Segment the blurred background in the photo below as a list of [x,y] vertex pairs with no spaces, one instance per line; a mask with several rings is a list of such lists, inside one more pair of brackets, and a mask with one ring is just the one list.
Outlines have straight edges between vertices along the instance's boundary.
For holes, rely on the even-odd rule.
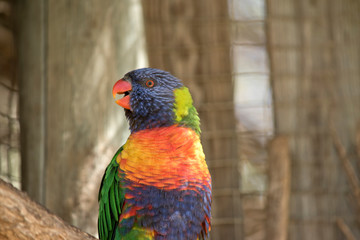
[[213,180],[212,239],[304,239],[311,240],[360,239],[360,105],[360,1],[356,0],[166,0],[91,0],[83,1],[61,0],[34,0],[30,1],[0,0],[0,177],[26,192],[34,199],[68,222],[92,234],[97,235],[97,193],[104,169],[117,149],[124,143],[129,133],[123,110],[114,103],[111,92],[113,84],[130,70],[148,66],[166,70],[184,81],[190,89],[201,118],[202,142]]

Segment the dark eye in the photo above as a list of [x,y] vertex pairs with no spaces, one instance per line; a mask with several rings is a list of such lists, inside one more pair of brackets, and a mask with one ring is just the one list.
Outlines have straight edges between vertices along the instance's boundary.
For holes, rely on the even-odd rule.
[[148,80],[147,80],[145,84],[147,86],[145,87],[151,88],[155,86],[155,84],[154,80],[150,80],[152,79]]

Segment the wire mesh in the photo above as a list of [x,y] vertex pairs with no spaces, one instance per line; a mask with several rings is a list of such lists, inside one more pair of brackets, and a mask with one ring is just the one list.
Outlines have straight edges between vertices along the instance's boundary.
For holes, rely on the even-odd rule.
[[0,1],[0,16],[2,20],[0,24],[0,93],[0,178],[12,183],[15,187],[20,188],[20,164],[19,136],[20,130],[18,116],[18,92],[15,79],[14,70],[15,63],[14,65],[15,54],[13,30],[13,13],[11,1]]
[[1,98],[0,105],[0,168],[0,177],[5,180],[12,183],[15,187],[20,188],[20,166],[19,135],[19,122],[18,117],[16,111],[18,102],[17,99],[18,95],[16,90],[7,87],[6,85],[0,84],[0,94]]
[[192,94],[201,119],[202,143],[213,181],[212,228],[211,239],[240,239],[242,235],[242,221],[241,202],[239,187],[239,173],[237,169],[237,157],[236,134],[234,116],[233,89],[229,51],[230,47],[229,36],[229,29],[228,6],[226,0],[197,1],[185,0],[187,1],[147,0],[143,1],[148,52],[150,66],[167,70],[184,81],[189,88]]
[[354,88],[355,79],[359,84],[359,52],[358,45],[354,43],[359,41],[359,14],[360,4],[356,1],[300,1],[278,1],[267,1],[268,17],[269,47],[274,95],[274,109],[277,133],[289,135],[290,139],[292,155],[292,179],[290,207],[289,239],[342,239],[343,237],[336,226],[336,219],[341,216],[354,232],[355,236],[359,237],[355,219],[356,213],[353,202],[349,197],[349,190],[343,169],[338,158],[334,152],[334,147],[329,132],[329,126],[332,121],[340,134],[346,148],[352,150],[352,141],[360,115],[355,103],[359,101],[359,87]]

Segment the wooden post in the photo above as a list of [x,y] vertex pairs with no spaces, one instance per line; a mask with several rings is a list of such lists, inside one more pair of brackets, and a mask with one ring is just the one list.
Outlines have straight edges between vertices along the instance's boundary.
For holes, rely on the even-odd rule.
[[46,16],[45,7],[45,0],[36,0],[32,1],[16,1],[17,31],[17,35],[16,39],[18,51],[18,68],[17,70],[19,82],[20,108],[21,142],[22,173],[21,180],[22,189],[26,191],[30,197],[40,203],[44,203],[44,175],[45,171],[44,167],[45,149],[45,102],[46,66],[45,39],[46,33],[45,20]]
[[290,164],[289,147],[288,138],[283,136],[276,136],[269,144],[269,183],[267,207],[267,234],[266,239],[273,240],[283,240],[287,239],[288,227],[289,204],[290,192],[290,182],[291,178],[290,169]]
[[21,104],[20,114],[21,118],[22,148],[22,173],[24,190],[28,191],[31,197],[44,205],[65,220],[94,234],[96,233],[97,211],[97,196],[101,178],[107,165],[116,151],[126,140],[128,126],[122,110],[114,101],[111,92],[113,84],[126,73],[134,69],[146,66],[145,42],[142,26],[141,2],[137,0],[101,0],[78,1],[66,0],[58,1],[36,0],[34,1],[17,1],[19,29],[18,29],[20,98]]

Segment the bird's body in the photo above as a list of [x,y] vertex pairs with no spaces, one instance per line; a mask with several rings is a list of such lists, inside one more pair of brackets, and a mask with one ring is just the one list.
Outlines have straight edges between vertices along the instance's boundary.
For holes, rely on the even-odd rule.
[[[206,239],[210,230],[211,188],[211,178],[205,160],[200,140],[199,120],[189,92],[178,79],[163,71],[155,69],[140,69],[129,73],[113,87],[115,93],[129,92],[117,102],[126,109],[126,115],[130,122],[131,134],[126,142],[117,152],[105,172],[99,194],[99,235],[101,239]],[[148,81],[152,81],[149,88]],[[127,101],[126,96],[130,96]]]

